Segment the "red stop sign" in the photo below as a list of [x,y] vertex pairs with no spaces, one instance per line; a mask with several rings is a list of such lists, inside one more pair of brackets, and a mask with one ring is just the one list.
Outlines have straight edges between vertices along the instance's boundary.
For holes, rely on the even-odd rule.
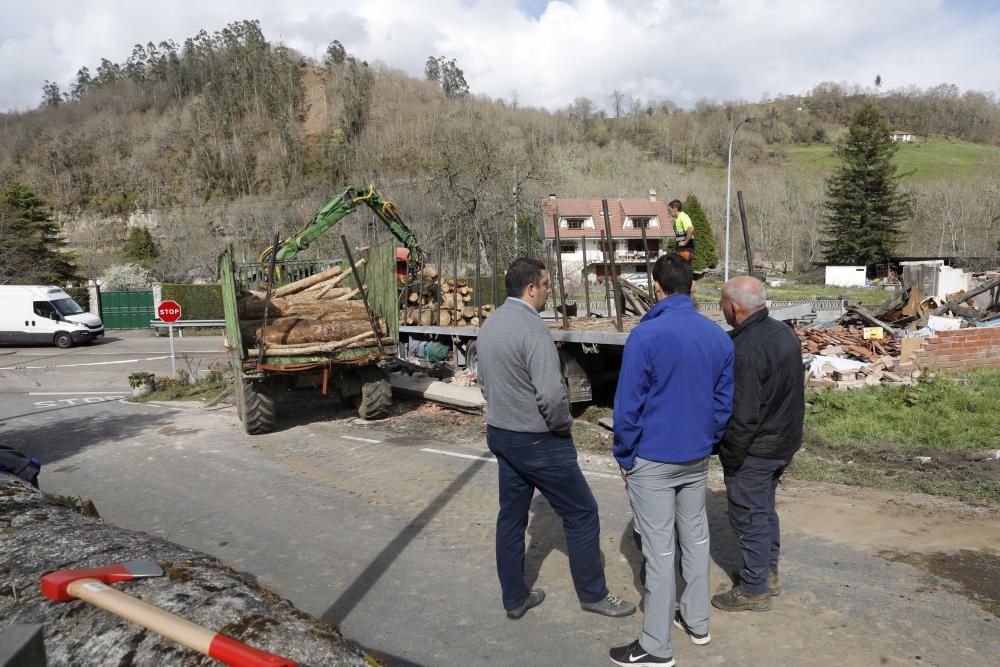
[[176,302],[171,300],[167,300],[160,303],[157,308],[157,316],[162,322],[173,323],[180,319],[181,315],[181,306]]

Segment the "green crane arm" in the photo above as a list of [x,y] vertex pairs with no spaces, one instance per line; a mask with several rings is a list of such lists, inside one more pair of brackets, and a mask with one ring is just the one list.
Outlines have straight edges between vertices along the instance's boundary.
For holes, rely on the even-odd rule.
[[397,239],[410,250],[410,273],[417,272],[425,260],[425,255],[418,242],[415,235],[404,222],[395,206],[389,201],[384,199],[370,186],[366,189],[352,186],[332,198],[317,212],[312,220],[300,230],[280,243],[277,248],[268,247],[261,256],[261,261],[265,260],[272,252],[276,252],[276,261],[284,261],[294,259],[298,253],[306,249],[318,238],[363,203],[368,206]]

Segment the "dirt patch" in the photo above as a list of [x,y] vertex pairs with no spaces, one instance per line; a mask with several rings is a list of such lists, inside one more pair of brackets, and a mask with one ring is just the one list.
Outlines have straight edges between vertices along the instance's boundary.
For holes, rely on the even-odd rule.
[[963,549],[957,552],[909,553],[902,553],[890,551],[879,551],[879,556],[892,562],[902,562],[918,568],[930,574],[957,583],[961,594],[995,616],[1000,617],[1000,556],[979,551]]
[[[405,435],[446,440],[455,437],[464,442],[485,438],[484,416],[470,414],[433,404],[404,400],[395,400],[388,418],[367,424],[384,431]],[[366,424],[359,420],[358,424]]]
[[877,444],[833,446],[817,440],[811,440],[806,443],[789,470],[789,475],[800,479],[830,481],[853,485],[921,492],[935,495],[954,496],[970,502],[994,504],[1000,501],[1000,460],[988,458],[976,459],[975,453],[928,448],[905,450],[890,444]]
[[167,436],[174,436],[193,435],[201,432],[201,429],[193,428],[177,428],[168,426],[158,429],[159,434]]
[[328,117],[328,107],[326,97],[326,81],[323,71],[307,66],[300,69],[304,94],[303,109],[304,107],[303,133],[307,143],[316,143],[324,132],[327,131]]

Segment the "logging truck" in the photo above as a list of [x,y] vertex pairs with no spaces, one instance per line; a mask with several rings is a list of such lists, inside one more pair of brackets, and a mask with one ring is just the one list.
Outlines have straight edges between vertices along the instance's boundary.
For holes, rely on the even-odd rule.
[[417,270],[424,252],[391,203],[381,198],[372,188],[351,188],[330,199],[306,226],[283,241],[277,240],[262,253],[259,263],[235,263],[231,248],[220,256],[220,272],[228,348],[235,378],[237,412],[248,434],[271,432],[276,424],[281,401],[292,389],[313,388],[338,395],[344,403],[354,405],[363,419],[377,419],[388,415],[393,393],[383,361],[395,355],[397,310],[397,287],[395,241],[364,250],[356,262],[343,236],[347,259],[327,262],[299,261],[295,256],[361,204],[367,205],[401,243],[405,244]]
[[[478,267],[472,276],[458,277],[457,263],[453,263],[452,276],[445,276],[434,266],[426,265],[417,279],[401,287],[398,335],[400,357],[426,356],[432,348],[424,344],[432,342],[447,346],[452,364],[475,370],[477,357],[477,341],[480,325],[503,300],[497,290],[480,290],[480,277]],[[560,357],[562,373],[570,403],[580,405],[598,398],[609,400],[615,388],[623,349],[629,332],[638,322],[638,316],[624,316],[621,321],[621,331],[616,318],[574,317],[561,318],[561,305],[555,305],[554,298],[552,309],[543,314]],[[504,280],[495,267],[493,276],[484,276],[483,283],[498,284]],[[442,270],[448,262],[441,261]]]

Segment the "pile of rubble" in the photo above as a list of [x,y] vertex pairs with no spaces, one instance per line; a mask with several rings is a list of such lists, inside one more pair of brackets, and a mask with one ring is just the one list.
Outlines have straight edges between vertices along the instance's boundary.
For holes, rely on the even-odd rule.
[[807,387],[848,389],[881,384],[893,384],[910,383],[913,379],[910,374],[901,374],[894,371],[899,362],[900,342],[894,338],[877,339],[864,337],[864,329],[858,326],[838,326],[829,328],[813,328],[795,329],[802,345],[804,364],[808,364]]
[[915,281],[905,284],[903,290],[880,307],[869,309],[856,305],[848,306],[847,311],[835,324],[825,327],[795,328],[801,344],[808,386],[847,389],[882,384],[912,383],[920,371],[909,373],[899,372],[904,339],[936,336],[938,331],[981,326],[1000,326],[1000,272],[973,274],[970,288],[949,295],[943,300],[924,296],[919,283]]
[[915,283],[906,285],[899,295],[883,305],[875,316],[892,328],[914,332],[928,328],[933,332],[940,330],[964,328],[974,326],[991,326],[1000,325],[1000,271],[971,274],[970,287],[947,295],[945,299],[924,295],[920,284]]

